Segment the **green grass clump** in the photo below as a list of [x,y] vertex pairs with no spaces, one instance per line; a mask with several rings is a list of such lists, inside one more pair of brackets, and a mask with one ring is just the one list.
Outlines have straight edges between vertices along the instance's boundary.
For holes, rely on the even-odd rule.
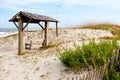
[[97,44],[93,39],[89,44],[85,44],[83,43],[82,47],[78,46],[75,46],[75,50],[69,49],[68,49],[59,56],[61,56],[60,59],[64,65],[68,67],[77,69],[84,68],[88,68],[90,64],[91,65],[95,68],[98,68],[108,62],[108,58],[114,53],[114,49],[117,47],[117,43],[114,41],[110,42],[106,42],[104,41]]
[[[106,71],[105,75],[107,80],[110,80],[108,79],[110,71],[107,70],[109,70],[108,67],[109,60],[114,53],[115,55],[115,51],[118,47],[117,42],[116,40],[108,41],[107,42],[105,41],[99,43],[95,43],[95,42],[93,39],[89,44],[85,44],[83,43],[82,47],[78,46],[75,45],[75,49],[74,50],[72,49],[66,49],[66,51],[60,54],[60,59],[61,61],[65,66],[75,70],[79,70],[83,68],[90,68],[88,67],[93,66],[94,69],[99,70],[100,67],[106,65],[107,67],[106,66]],[[119,66],[120,68],[120,65]]]

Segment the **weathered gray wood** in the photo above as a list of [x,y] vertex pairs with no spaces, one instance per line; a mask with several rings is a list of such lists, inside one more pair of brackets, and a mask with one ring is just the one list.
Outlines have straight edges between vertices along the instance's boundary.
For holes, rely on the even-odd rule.
[[48,42],[48,23],[49,22],[45,21],[45,32],[43,44],[43,48],[45,46],[47,46]]
[[[48,37],[47,39],[48,34],[47,36],[48,32],[48,22],[55,22],[56,24],[56,36],[58,36],[58,21],[57,20],[50,17],[40,15],[27,12],[19,11],[21,12],[17,13],[14,17],[13,15],[13,18],[8,21],[13,22],[18,29],[18,54],[22,54],[23,52],[23,30],[27,27],[29,23],[38,23],[44,31],[45,33],[44,37],[43,46],[47,46],[48,42]],[[45,27],[44,27],[38,22],[42,21],[45,22]],[[25,27],[24,25],[23,27],[23,23],[26,23]],[[16,23],[14,22],[18,22],[18,26]],[[22,15],[22,19],[21,17]],[[29,17],[29,21],[28,19]]]
[[46,29],[39,23],[38,23],[40,27],[44,30]]
[[22,20],[23,18],[24,22],[28,22],[29,21],[25,19],[27,18],[31,19],[33,20],[29,23],[37,23],[41,21],[48,21],[53,22],[57,22],[59,21],[51,17],[43,15],[39,15],[39,14],[32,13],[21,11],[18,13],[9,20],[11,22],[16,21],[14,22],[18,22],[19,15],[20,17],[22,14]]
[[19,29],[18,25],[14,22],[13,21],[14,25],[18,28],[16,29]]
[[22,30],[24,30],[28,25],[31,21],[32,20],[31,18],[28,22],[27,24],[26,22],[26,24],[23,28]]
[[56,35],[58,38],[58,22],[56,22]]
[[[81,73],[81,75],[77,75],[73,77],[72,75],[71,80],[103,80],[104,71],[105,71],[105,66],[103,66],[100,68],[100,70],[97,71],[97,70],[94,69],[90,71],[85,70],[85,74],[84,73]],[[82,76],[81,76],[82,75]]]
[[19,24],[18,35],[18,53],[20,56],[23,52],[23,20],[21,19],[19,19],[18,26]]

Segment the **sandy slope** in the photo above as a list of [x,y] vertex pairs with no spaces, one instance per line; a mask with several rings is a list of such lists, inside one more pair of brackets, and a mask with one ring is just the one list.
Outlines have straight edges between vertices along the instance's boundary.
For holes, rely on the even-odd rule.
[[[81,29],[60,29],[59,32],[59,37],[55,37],[55,31],[55,30],[53,29],[49,30],[48,39],[49,37],[49,45],[58,45],[44,50],[39,50],[39,48],[41,45],[43,39],[43,34],[40,33],[42,32],[32,32],[28,34],[31,35],[31,40],[33,40],[33,42],[36,42],[40,44],[40,45],[33,45],[32,49],[37,53],[33,54],[28,53],[30,54],[21,55],[17,55],[17,47],[18,45],[17,36],[5,38],[0,39],[0,80],[66,80],[70,78],[76,74],[72,73],[68,73],[64,70],[66,69],[61,63],[59,59],[59,56],[57,51],[64,51],[65,48],[68,48],[73,47],[74,43],[78,44],[76,45],[81,45],[84,40],[84,42],[88,42],[91,40],[89,39],[95,38],[96,41],[100,41],[99,38],[107,36],[108,37],[114,37],[109,31],[99,30]],[[26,36],[24,38],[24,43],[26,39]],[[24,34],[26,35],[26,33]],[[37,42],[38,41],[40,42]]]

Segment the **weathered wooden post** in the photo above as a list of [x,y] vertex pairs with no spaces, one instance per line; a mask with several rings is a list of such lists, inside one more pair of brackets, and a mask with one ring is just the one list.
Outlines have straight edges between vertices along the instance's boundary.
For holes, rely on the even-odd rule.
[[18,24],[18,53],[20,56],[23,52],[23,21],[20,17],[19,15],[18,19],[19,17]]
[[44,45],[42,46],[47,46],[48,44],[48,34],[47,36],[48,32],[48,21],[45,21],[45,30],[44,41]]
[[58,38],[58,22],[56,22],[56,35]]

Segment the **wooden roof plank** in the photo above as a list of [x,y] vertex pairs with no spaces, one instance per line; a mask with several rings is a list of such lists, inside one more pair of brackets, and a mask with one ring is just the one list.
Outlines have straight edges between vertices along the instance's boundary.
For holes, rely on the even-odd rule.
[[58,20],[54,19],[54,18],[42,15],[32,13],[21,11],[18,13],[9,20],[11,22],[18,22],[17,16],[19,16],[24,20],[22,21],[27,23],[29,20],[30,19],[32,19],[30,23],[39,23],[41,21],[45,21],[54,22],[58,22]]

